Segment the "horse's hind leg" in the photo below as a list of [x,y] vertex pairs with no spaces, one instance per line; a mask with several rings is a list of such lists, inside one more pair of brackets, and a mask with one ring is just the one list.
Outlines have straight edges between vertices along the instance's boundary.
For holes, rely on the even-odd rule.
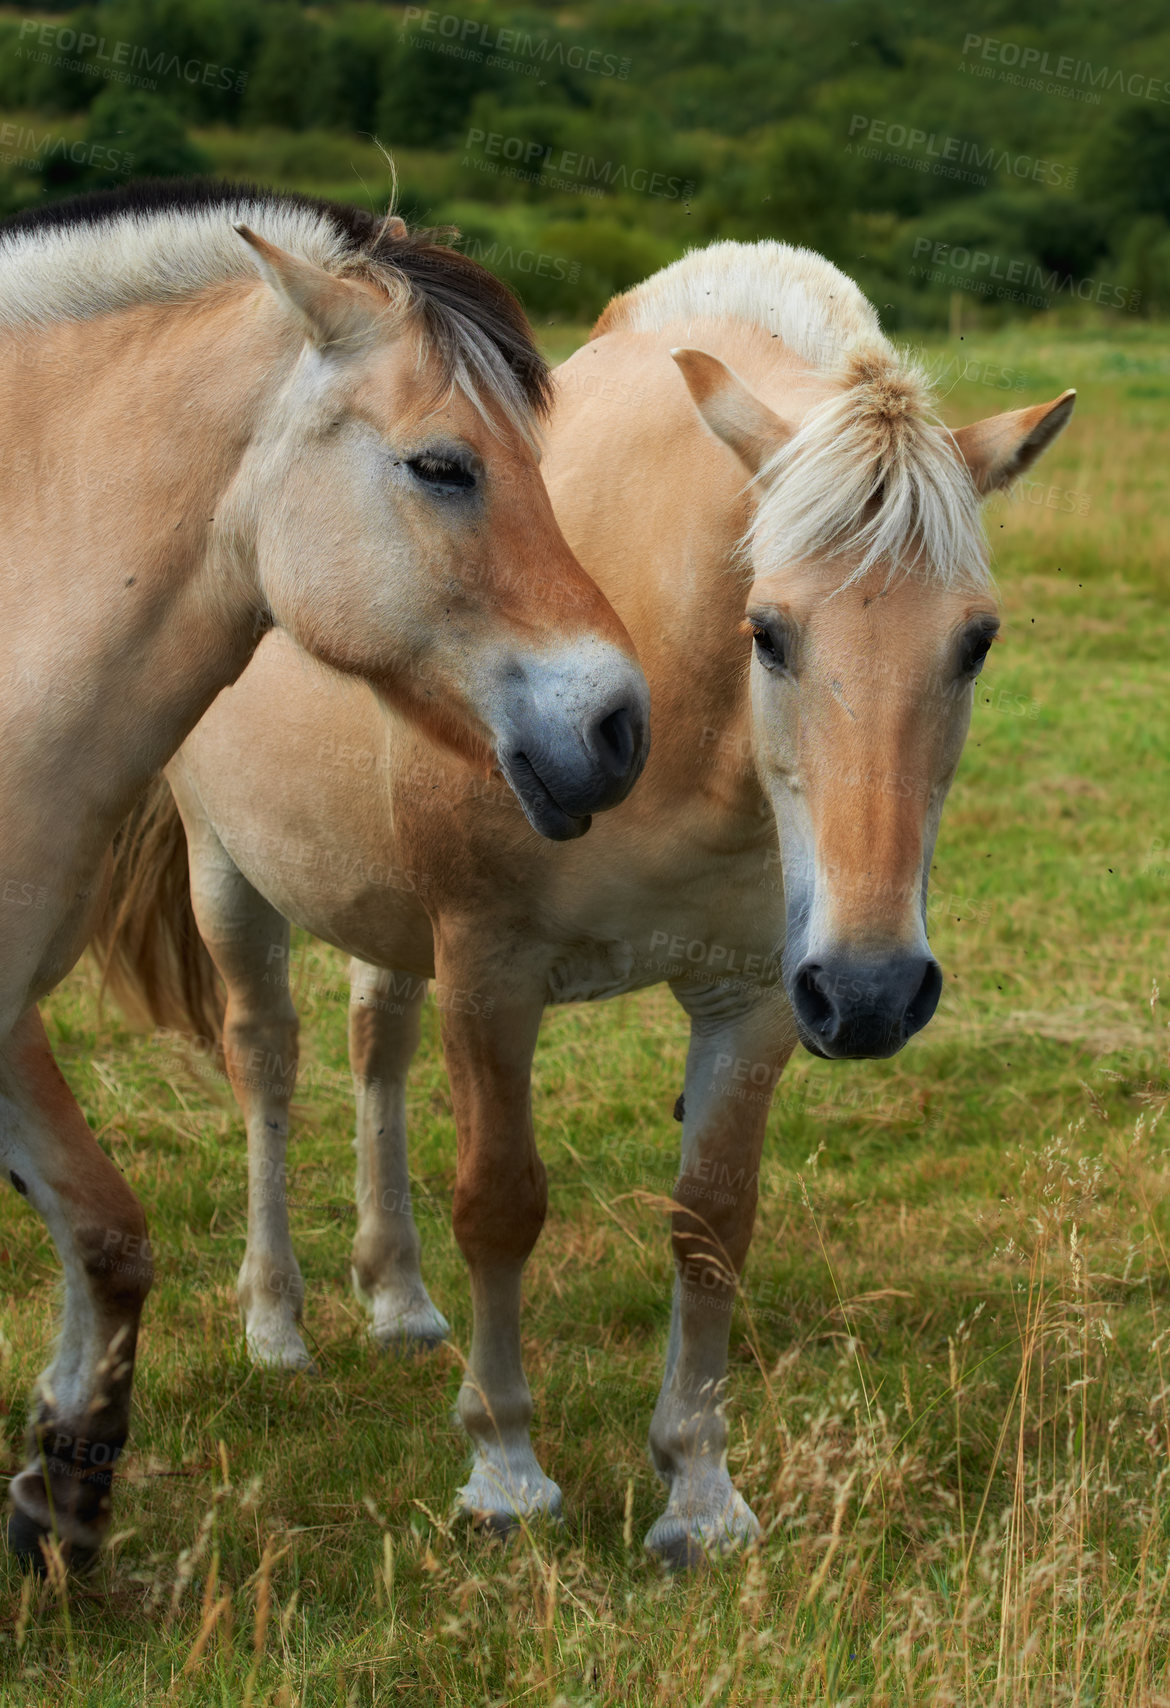
[[7,1181],[31,1202],[49,1229],[65,1270],[65,1302],[60,1341],[30,1410],[28,1461],[9,1486],[14,1509],[8,1533],[13,1550],[39,1568],[43,1563],[41,1540],[55,1535],[76,1564],[97,1548],[108,1524],[113,1467],[127,1436],[132,1376],[139,1316],[152,1279],[152,1263],[143,1210],[118,1169],[99,1147],[52,1057],[39,1015],[30,1009],[0,1049],[0,1156]]
[[696,1563],[706,1551],[718,1552],[758,1535],[758,1522],[732,1483],[727,1466],[727,1428],[722,1405],[732,1311],[753,1228],[758,1192],[758,1172],[772,1090],[796,1042],[791,1014],[782,997],[763,991],[750,1000],[737,991],[673,987],[691,1018],[691,1037],[686,1066],[681,1171],[675,1188],[672,1233],[676,1270],[671,1327],[664,1378],[650,1430],[651,1459],[670,1492],[666,1509],[646,1537],[646,1548],[672,1566]]
[[245,1120],[248,1146],[247,1245],[236,1286],[249,1350],[257,1362],[274,1367],[307,1368],[313,1364],[299,1332],[305,1285],[292,1247],[288,1216],[286,1165],[290,1102],[296,1084],[298,1021],[288,987],[290,929],[287,920],[257,892],[238,869],[194,801],[176,787],[188,838],[192,904],[200,932],[228,991],[223,1038],[227,1073]]
[[382,1345],[404,1351],[432,1347],[447,1336],[450,1327],[429,1297],[420,1272],[420,1240],[412,1213],[407,1148],[406,1082],[409,1068],[418,1044],[426,980],[415,975],[388,971],[354,959],[350,967],[349,1048],[355,1084],[358,1224],[353,1248],[352,1271],[355,1292],[371,1314],[370,1334]]

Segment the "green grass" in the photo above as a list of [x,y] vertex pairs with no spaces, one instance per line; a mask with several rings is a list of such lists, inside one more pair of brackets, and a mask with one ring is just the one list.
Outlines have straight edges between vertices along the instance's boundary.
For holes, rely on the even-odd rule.
[[[732,1469],[767,1531],[759,1553],[687,1580],[662,1580],[639,1546],[662,1501],[643,1449],[663,1356],[671,1273],[661,1196],[672,1180],[686,1028],[666,991],[548,1015],[537,1063],[535,1109],[552,1188],[549,1224],[530,1266],[524,1337],[541,1461],[566,1494],[564,1529],[486,1543],[449,1519],[466,1452],[451,1415],[460,1373],[454,1354],[395,1364],[372,1350],[348,1282],[352,1162],[342,1004],[303,1003],[305,1080],[291,1161],[294,1234],[306,1277],[315,1380],[252,1370],[243,1353],[232,1288],[243,1247],[245,1157],[235,1109],[216,1082],[193,1077],[170,1050],[95,1014],[93,971],[81,966],[47,1006],[52,1039],[89,1118],[147,1204],[160,1263],[140,1355],[133,1440],[120,1486],[113,1542],[94,1582],[61,1590],[0,1575],[0,1701],[7,1703],[846,1703],[1154,1704],[1168,1701],[1168,1357],[1167,1004],[1170,857],[1165,646],[1167,551],[1162,450],[1170,341],[1152,327],[1073,337],[1038,326],[935,350],[1025,375],[1023,391],[960,379],[945,398],[952,423],[1082,388],[1075,423],[1035,474],[1043,489],[1083,500],[997,502],[991,514],[1005,619],[940,836],[930,921],[947,988],[932,1026],[893,1062],[832,1066],[801,1056],[783,1078],[770,1124],[757,1230],[732,1339]],[[51,1347],[58,1265],[29,1208],[11,1193],[2,1200],[0,1324],[10,1468],[18,1464],[25,1393]],[[430,1007],[412,1095],[414,1169],[428,1285],[467,1348],[468,1288],[448,1224],[455,1135]],[[301,939],[301,978],[318,988],[343,982],[341,958]]]

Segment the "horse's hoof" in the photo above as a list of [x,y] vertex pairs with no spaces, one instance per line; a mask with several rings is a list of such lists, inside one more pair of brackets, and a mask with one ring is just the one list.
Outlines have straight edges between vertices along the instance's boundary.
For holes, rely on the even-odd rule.
[[450,1324],[425,1293],[422,1297],[414,1299],[404,1307],[397,1300],[388,1305],[376,1300],[372,1306],[372,1320],[368,1333],[376,1344],[393,1356],[408,1358],[434,1351],[450,1336]]
[[460,1510],[478,1535],[490,1538],[495,1537],[506,1540],[517,1532],[520,1526],[520,1520],[516,1512],[489,1510],[472,1510],[464,1505]]
[[729,1497],[713,1501],[707,1511],[680,1509],[680,1503],[669,1506],[647,1534],[644,1544],[645,1550],[671,1572],[690,1570],[709,1564],[759,1540],[761,1533],[758,1521],[747,1504],[733,1487]]
[[657,1536],[653,1529],[646,1538],[644,1549],[669,1573],[693,1572],[710,1564],[708,1551],[701,1540],[683,1527]]
[[448,1339],[445,1334],[420,1335],[401,1329],[380,1329],[372,1325],[368,1331],[370,1338],[379,1349],[390,1357],[405,1360],[420,1358],[436,1351]]
[[318,1375],[317,1367],[300,1337],[294,1330],[284,1333],[260,1332],[247,1334],[246,1341],[249,1356],[254,1364],[267,1369],[297,1371],[307,1375]]
[[479,1533],[489,1536],[507,1536],[522,1525],[551,1521],[558,1524],[562,1519],[562,1496],[559,1487],[541,1473],[510,1486],[505,1495],[498,1477],[477,1469],[458,1494],[458,1508]]
[[[17,1507],[9,1514],[7,1529],[7,1543],[9,1551],[22,1570],[43,1578],[48,1573],[48,1559],[47,1550],[52,1540],[51,1534],[33,1517]],[[62,1542],[62,1558],[72,1574],[80,1576],[87,1574],[96,1564],[100,1551],[96,1548],[74,1543]]]

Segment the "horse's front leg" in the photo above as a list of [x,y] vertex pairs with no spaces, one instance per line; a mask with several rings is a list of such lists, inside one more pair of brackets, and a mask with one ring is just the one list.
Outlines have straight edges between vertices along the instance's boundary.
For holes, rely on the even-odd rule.
[[791,1013],[783,997],[770,991],[756,993],[676,987],[675,992],[692,1019],[686,1069],[681,1170],[675,1189],[672,1237],[676,1267],[671,1328],[664,1379],[650,1429],[650,1457],[670,1492],[666,1508],[646,1537],[646,1548],[672,1566],[695,1564],[705,1553],[721,1551],[758,1535],[758,1522],[732,1483],[727,1466],[727,1429],[722,1406],[731,1319],[738,1282],[752,1234],[758,1193],[758,1172],[772,1090],[796,1042]]
[[547,1206],[546,1170],[536,1151],[530,1107],[530,1072],[543,1006],[538,995],[492,1000],[484,995],[485,982],[457,966],[436,941],[436,1000],[443,1014],[443,1042],[457,1125],[457,1170],[453,1218],[455,1235],[469,1267],[473,1312],[472,1343],[458,1402],[458,1415],[473,1441],[474,1459],[469,1481],[459,1492],[460,1506],[479,1523],[504,1530],[523,1517],[560,1513],[561,1493],[537,1463],[529,1435],[533,1405],[522,1365],[520,1331],[522,1270],[544,1224]]
[[46,1224],[64,1266],[65,1296],[60,1341],[30,1409],[27,1464],[11,1482],[10,1545],[36,1568],[43,1566],[42,1541],[56,1537],[75,1565],[96,1550],[109,1523],[112,1471],[126,1439],[139,1316],[153,1277],[152,1260],[142,1208],[117,1167],[98,1145],[52,1056],[38,1012],[28,1010],[0,1049],[0,1158],[7,1181],[31,1202]]

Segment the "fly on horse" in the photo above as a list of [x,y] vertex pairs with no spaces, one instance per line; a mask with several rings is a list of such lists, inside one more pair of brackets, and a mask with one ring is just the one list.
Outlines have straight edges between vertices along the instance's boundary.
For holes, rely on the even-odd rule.
[[539,475],[535,436],[548,399],[547,373],[516,300],[482,268],[399,220],[238,186],[150,184],[40,209],[0,227],[0,560],[5,634],[0,726],[0,1165],[48,1225],[66,1273],[63,1336],[32,1408],[27,1465],[12,1482],[12,1543],[36,1564],[50,1532],[74,1555],[95,1548],[108,1521],[112,1467],[125,1441],[137,1325],[153,1272],[142,1210],[119,1170],[96,1142],[52,1058],[36,1006],[84,950],[106,881],[105,850],[132,805],[274,624],[346,678],[362,680],[372,716],[390,705],[474,767],[503,769],[532,825],[549,837],[575,836],[634,783],[646,751],[647,690],[623,626],[567,548]]
[[304,1289],[289,1235],[284,1162],[298,1029],[287,976],[290,919],[355,957],[348,1025],[357,1099],[358,1217],[352,1276],[380,1341],[434,1342],[447,1328],[422,1284],[406,1154],[406,1088],[426,976],[434,975],[459,1138],[453,1226],[470,1270],[475,1327],[458,1409],[475,1451],[462,1505],[489,1524],[560,1509],[560,1493],[534,1457],[520,1338],[521,1273],[546,1216],[546,1181],[530,1118],[530,1065],[545,1004],[599,999],[667,980],[691,1023],[672,1236],[677,1273],[664,1379],[650,1429],[651,1457],[669,1492],[646,1546],[673,1563],[754,1535],[758,1523],[729,1478],[722,1404],[731,1309],[752,1233],[768,1098],[741,1098],[742,1065],[771,1091],[796,1045],[835,1059],[890,1056],[932,1018],[942,981],[925,933],[927,883],[942,806],[965,744],[975,681],[998,627],[979,500],[1029,467],[1069,419],[1073,394],[948,432],[933,415],[927,383],[884,338],[870,303],[824,258],[785,245],[724,243],[691,254],[609,305],[588,343],[560,369],[544,471],[565,536],[628,624],[651,682],[655,747],[640,787],[578,848],[541,845],[505,793],[481,789],[463,764],[402,723],[378,722],[360,693],[274,636],[187,741],[168,771],[169,785],[125,839],[104,949],[115,989],[163,1023],[207,1036],[221,1017],[161,975],[184,939],[187,853],[194,918],[226,988],[225,1062],[247,1122],[251,1194],[240,1294],[252,1354],[268,1364],[307,1363],[298,1325]]

